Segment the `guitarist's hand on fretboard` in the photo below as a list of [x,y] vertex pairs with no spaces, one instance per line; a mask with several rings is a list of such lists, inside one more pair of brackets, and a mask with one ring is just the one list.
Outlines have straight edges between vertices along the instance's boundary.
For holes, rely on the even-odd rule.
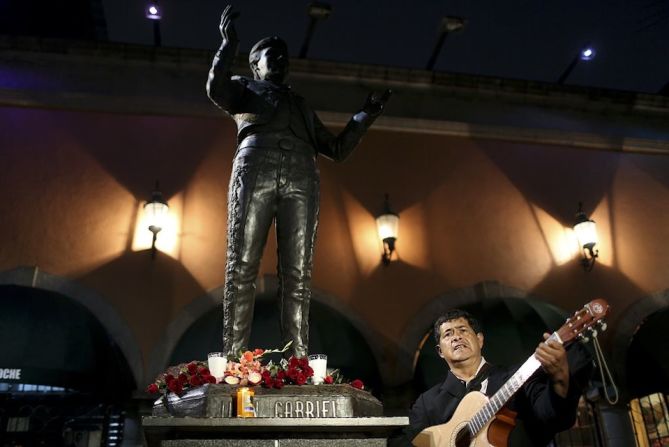
[[569,368],[566,351],[563,345],[556,340],[551,338],[551,334],[545,333],[543,335],[545,342],[539,344],[534,353],[535,357],[541,364],[543,368],[550,378],[555,393],[566,399],[569,386]]

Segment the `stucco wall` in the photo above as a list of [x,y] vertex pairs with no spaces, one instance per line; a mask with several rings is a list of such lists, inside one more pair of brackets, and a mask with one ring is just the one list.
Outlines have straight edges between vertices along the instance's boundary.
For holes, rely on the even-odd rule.
[[[669,157],[523,144],[383,130],[370,132],[350,159],[340,165],[321,158],[321,221],[316,249],[313,286],[339,300],[359,316],[377,336],[391,358],[412,317],[438,295],[483,281],[494,280],[571,311],[597,295],[610,300],[613,328],[628,306],[647,295],[669,288],[669,254],[664,243],[669,239]],[[35,265],[45,272],[74,280],[104,296],[127,324],[146,359],[183,307],[224,282],[227,183],[234,151],[234,125],[229,119],[153,116],[4,107],[0,111],[0,271]],[[180,224],[174,250],[151,261],[148,251],[132,251],[140,204],[146,200],[157,178]],[[600,259],[592,272],[585,273],[569,250],[564,228],[570,228],[579,200],[597,222],[600,236]],[[399,261],[382,267],[374,220],[386,191],[400,216]],[[276,265],[275,244],[270,237],[260,274],[273,274]]]

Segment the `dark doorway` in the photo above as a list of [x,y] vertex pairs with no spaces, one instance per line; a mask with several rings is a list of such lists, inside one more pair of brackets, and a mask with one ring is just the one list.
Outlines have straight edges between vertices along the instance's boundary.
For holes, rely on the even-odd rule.
[[120,445],[123,435],[124,407],[135,385],[131,371],[124,357],[104,328],[88,309],[68,297],[49,291],[27,287],[11,286],[0,286],[0,341],[0,372],[0,437],[6,445],[46,445],[53,446],[82,445],[75,442],[100,442],[107,446]]

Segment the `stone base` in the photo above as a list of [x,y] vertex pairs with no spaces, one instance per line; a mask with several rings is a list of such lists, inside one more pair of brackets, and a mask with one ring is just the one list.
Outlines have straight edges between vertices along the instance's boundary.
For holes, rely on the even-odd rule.
[[268,447],[305,447],[309,446],[324,447],[386,447],[389,434],[408,425],[408,417],[322,418],[316,419],[288,418],[206,418],[144,417],[142,421],[148,447],[249,447],[253,446]]
[[[255,394],[253,401],[258,418],[331,418],[376,417],[383,415],[383,405],[369,393],[354,388],[349,385],[315,385],[293,386],[288,385],[279,390],[254,387]],[[201,417],[227,418],[235,416],[235,399],[237,387],[221,384],[209,384],[194,389],[179,397],[172,394],[155,401],[152,416]]]

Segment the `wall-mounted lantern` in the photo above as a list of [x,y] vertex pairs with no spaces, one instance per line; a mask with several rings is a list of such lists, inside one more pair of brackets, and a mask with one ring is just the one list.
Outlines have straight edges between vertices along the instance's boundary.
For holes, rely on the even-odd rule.
[[582,209],[582,203],[579,203],[579,207],[576,216],[576,221],[573,228],[577,238],[583,257],[581,261],[583,268],[587,271],[591,271],[598,256],[598,250],[594,248],[598,241],[595,221],[589,218]]
[[157,234],[164,228],[168,215],[169,206],[160,190],[158,181],[156,181],[156,186],[149,199],[144,206],[144,210],[149,224],[147,229],[153,233],[151,252],[152,259],[155,258]]
[[385,194],[384,208],[382,213],[376,217],[377,228],[379,237],[383,243],[382,263],[387,266],[391,261],[392,256],[395,249],[395,243],[398,237],[399,219],[399,215],[391,210],[388,194]]

